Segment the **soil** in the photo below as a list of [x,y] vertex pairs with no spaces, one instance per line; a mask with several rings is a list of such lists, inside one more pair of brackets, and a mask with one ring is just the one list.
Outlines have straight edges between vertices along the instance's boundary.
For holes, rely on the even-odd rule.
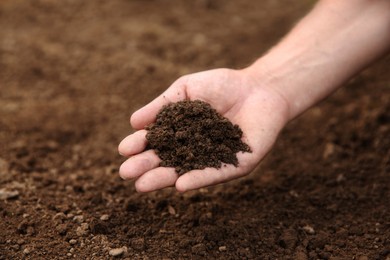
[[131,113],[154,98],[180,75],[218,67],[243,68],[275,43],[312,5],[314,1],[251,1],[215,0],[173,1],[155,0],[67,1],[39,0],[34,1],[2,0],[0,7],[0,259],[105,259],[109,258],[150,259],[390,259],[390,73],[390,57],[385,57],[326,100],[289,124],[281,134],[272,151],[256,170],[248,177],[221,185],[181,194],[172,189],[144,194],[135,193],[133,182],[123,181],[118,177],[118,168],[123,159],[117,153],[117,143],[132,131],[127,121]]
[[162,161],[159,166],[168,167],[175,167],[176,172],[180,175],[195,169],[205,169],[206,167],[221,168],[221,164],[232,164],[237,167],[238,161],[236,154],[239,152],[250,152],[250,147],[241,140],[243,133],[238,125],[233,125],[228,119],[223,117],[207,103],[199,100],[191,101],[188,100],[166,105],[159,112],[156,117],[156,121],[145,128],[148,130],[146,137],[149,148],[154,149]]

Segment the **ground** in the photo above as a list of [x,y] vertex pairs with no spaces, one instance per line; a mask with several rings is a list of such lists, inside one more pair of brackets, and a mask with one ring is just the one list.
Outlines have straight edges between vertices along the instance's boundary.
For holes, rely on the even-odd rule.
[[249,64],[282,37],[299,18],[311,8],[313,1],[268,0],[264,1],[203,0],[185,1],[146,0],[76,1],[37,0],[33,1],[1,0],[0,8],[0,259],[104,259],[108,258],[151,259],[390,259],[390,73],[390,56],[385,57],[358,76],[336,93],[289,124],[280,136],[272,152],[249,177],[218,186],[181,194],[172,189],[144,194],[137,193],[132,182],[120,180],[117,169],[123,160],[117,153],[117,143],[132,130],[127,121],[131,113],[154,98],[181,75],[217,67],[242,68]]

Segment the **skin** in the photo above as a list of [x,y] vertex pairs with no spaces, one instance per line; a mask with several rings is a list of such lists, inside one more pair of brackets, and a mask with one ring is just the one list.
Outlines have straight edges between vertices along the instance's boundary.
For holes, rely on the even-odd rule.
[[[217,69],[183,76],[176,81],[162,94],[154,100],[131,115],[131,124],[137,131],[123,140],[118,147],[120,154],[129,158],[121,165],[119,172],[122,179],[135,179],[136,191],[147,192],[173,186],[181,192],[226,182],[249,174],[271,149],[279,133],[288,122],[329,95],[365,67],[389,51],[390,47],[390,0],[351,0],[345,1],[321,0],[307,16],[303,18],[283,40],[266,54],[249,67],[240,70],[224,69]],[[186,99],[193,100],[199,99],[208,102],[220,113],[242,128],[244,135],[243,139],[252,148],[252,153],[238,153],[239,167],[229,165],[220,169],[209,168],[190,171],[179,177],[172,168],[159,167],[160,160],[153,150],[144,151],[146,143],[144,127],[155,120],[157,112],[166,104]]]

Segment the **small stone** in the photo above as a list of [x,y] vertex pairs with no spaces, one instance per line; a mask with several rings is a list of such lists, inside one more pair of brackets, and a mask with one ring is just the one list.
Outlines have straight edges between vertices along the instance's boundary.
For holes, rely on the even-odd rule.
[[323,153],[323,157],[324,159],[328,159],[335,151],[335,145],[332,143],[327,143],[325,146]]
[[81,215],[76,215],[78,216],[74,216],[73,221],[76,221],[78,223],[82,223],[84,221],[84,217]]
[[60,213],[55,214],[53,218],[53,220],[61,220],[66,219],[66,215],[62,212],[58,212]]
[[30,215],[26,213],[25,213],[21,216],[24,218],[28,218]]
[[100,219],[100,220],[105,221],[107,221],[109,219],[109,215],[107,214],[105,214],[101,216]]
[[73,248],[74,247],[70,248],[69,252],[72,253],[74,253],[75,249]]
[[336,178],[336,182],[339,183],[345,180],[345,176],[342,174],[338,174]]
[[176,214],[176,210],[170,205],[168,205],[168,211],[170,215],[175,215]]
[[225,246],[221,246],[217,249],[221,252],[223,252],[227,250],[227,247]]
[[305,225],[303,228],[303,230],[308,234],[312,234],[310,235],[315,234],[315,232],[314,228],[308,225]]
[[77,242],[77,240],[76,239],[73,239],[69,240],[69,242],[71,245],[75,245]]
[[89,225],[86,223],[82,223],[81,226],[79,226],[76,230],[77,237],[78,235],[79,237],[87,235],[89,232]]
[[65,254],[69,257],[71,257],[73,255],[70,253]]
[[10,199],[14,199],[18,197],[19,196],[19,192],[15,190],[16,191],[9,191],[5,189],[0,189],[0,200]]
[[23,250],[23,254],[27,255],[31,253],[32,249],[28,247],[27,247]]
[[122,255],[125,252],[126,248],[124,247],[120,248],[111,249],[109,252],[109,255],[111,256],[115,256],[114,257]]
[[299,197],[299,194],[294,190],[290,190],[289,192],[290,196],[297,198]]

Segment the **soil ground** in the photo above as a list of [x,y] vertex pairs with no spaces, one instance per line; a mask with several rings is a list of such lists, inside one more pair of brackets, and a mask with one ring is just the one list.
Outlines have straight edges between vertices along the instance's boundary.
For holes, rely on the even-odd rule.
[[161,92],[180,75],[216,67],[244,67],[275,43],[312,5],[314,1],[221,1],[112,0],[108,1],[1,0],[0,9],[0,197],[12,197],[0,200],[0,259],[106,259],[114,256],[133,259],[390,259],[390,73],[390,58],[386,57],[364,72],[335,94],[288,125],[281,135],[273,150],[254,173],[246,178],[218,186],[180,194],[171,189],[145,194],[136,193],[132,182],[121,181],[117,172],[122,159],[117,153],[117,145],[122,138],[132,131],[128,124],[129,115]]

